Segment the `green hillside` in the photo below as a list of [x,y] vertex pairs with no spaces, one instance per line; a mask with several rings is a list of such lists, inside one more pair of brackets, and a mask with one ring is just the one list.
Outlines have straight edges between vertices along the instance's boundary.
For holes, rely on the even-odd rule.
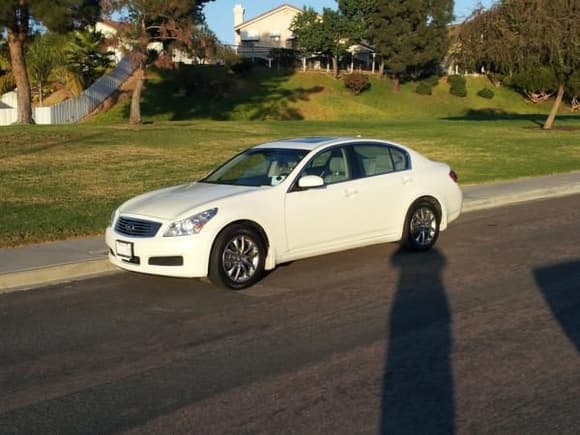
[[[142,112],[145,121],[177,121],[202,119],[223,120],[317,120],[333,121],[342,120],[428,119],[451,117],[486,118],[503,118],[527,114],[544,115],[549,111],[550,104],[534,105],[527,102],[522,96],[507,88],[495,88],[483,77],[467,77],[468,96],[464,98],[452,96],[444,79],[434,88],[431,96],[420,95],[415,92],[416,82],[403,83],[401,92],[395,95],[390,91],[390,80],[371,77],[371,89],[358,96],[353,96],[342,82],[323,72],[293,73],[282,71],[256,69],[243,76],[237,76],[220,67],[181,67],[178,71],[150,71],[146,89],[143,97]],[[128,119],[129,107],[129,94],[121,96],[118,103],[109,110],[93,117],[89,122],[124,122]],[[477,92],[485,87],[492,88],[496,96],[490,100],[477,96]]]

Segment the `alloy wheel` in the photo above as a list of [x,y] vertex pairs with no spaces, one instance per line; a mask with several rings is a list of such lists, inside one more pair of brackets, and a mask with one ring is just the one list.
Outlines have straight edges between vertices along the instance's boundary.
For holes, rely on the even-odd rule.
[[424,206],[416,209],[413,214],[410,223],[410,234],[416,244],[422,247],[426,247],[433,243],[437,233],[437,217],[431,208]]
[[253,239],[243,234],[238,234],[227,243],[222,255],[222,260],[223,268],[230,280],[239,284],[249,281],[256,273],[260,259],[260,252],[256,243]]

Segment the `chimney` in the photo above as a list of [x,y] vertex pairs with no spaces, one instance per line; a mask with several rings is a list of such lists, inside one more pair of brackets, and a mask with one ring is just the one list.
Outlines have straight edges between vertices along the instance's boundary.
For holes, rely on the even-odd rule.
[[234,27],[235,27],[241,24],[245,21],[245,10],[241,4],[236,4],[233,10],[234,14]]

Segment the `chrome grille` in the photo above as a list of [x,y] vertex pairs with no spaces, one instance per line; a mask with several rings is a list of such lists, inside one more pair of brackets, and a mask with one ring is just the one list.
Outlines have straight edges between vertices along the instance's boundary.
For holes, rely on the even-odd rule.
[[141,237],[154,237],[161,226],[161,223],[138,219],[134,219],[123,217],[119,217],[115,225],[115,231],[118,233],[130,236]]

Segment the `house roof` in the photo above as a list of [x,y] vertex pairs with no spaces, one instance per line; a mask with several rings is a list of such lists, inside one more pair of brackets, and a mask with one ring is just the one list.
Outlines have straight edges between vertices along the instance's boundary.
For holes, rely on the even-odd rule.
[[242,29],[247,26],[270,16],[285,9],[289,9],[294,10],[297,12],[302,12],[302,9],[299,8],[288,3],[285,3],[277,7],[267,11],[261,14],[234,27],[234,30],[237,31]]
[[106,19],[100,21],[101,24],[106,26],[114,30],[115,31],[123,30],[131,26],[130,25],[130,24],[126,22],[115,21]]

